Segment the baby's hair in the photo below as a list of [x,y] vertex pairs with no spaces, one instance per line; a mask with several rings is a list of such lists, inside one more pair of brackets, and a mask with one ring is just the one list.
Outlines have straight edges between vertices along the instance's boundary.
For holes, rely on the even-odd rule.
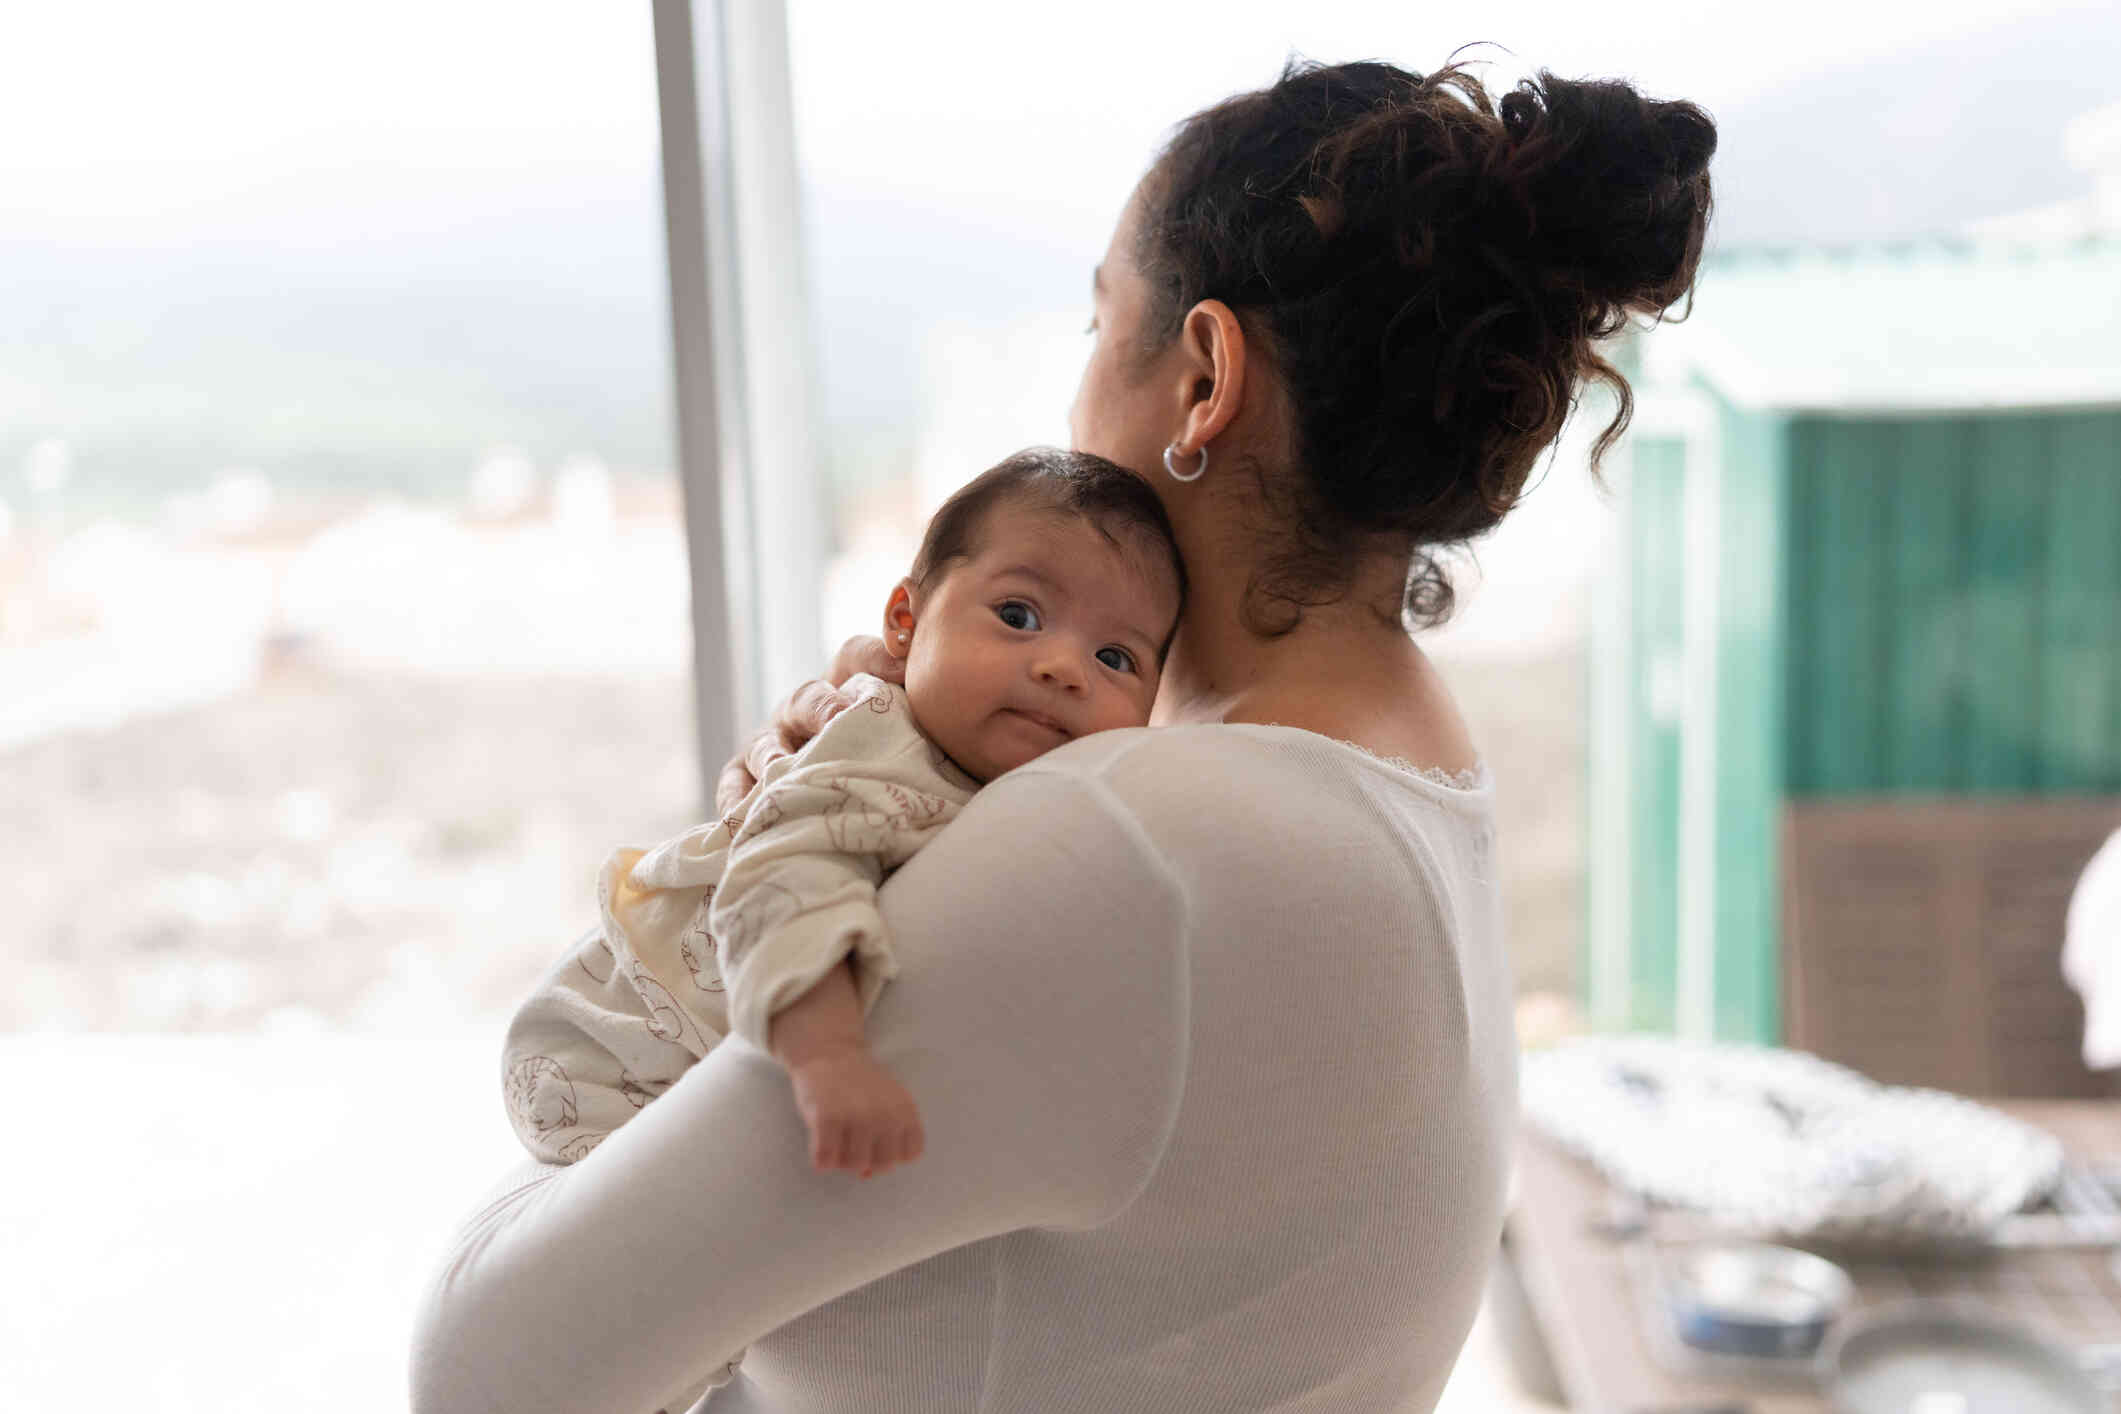
[[[1120,532],[1129,532],[1134,540],[1153,542],[1174,573],[1181,607],[1187,592],[1186,571],[1169,518],[1156,494],[1143,479],[1105,458],[1082,452],[1036,447],[1016,453],[968,482],[945,501],[930,520],[908,576],[924,591],[955,563],[978,554],[980,533],[991,511],[1005,505],[1086,518],[1115,547],[1121,547]],[[1157,650],[1160,664],[1176,633],[1176,619]]]

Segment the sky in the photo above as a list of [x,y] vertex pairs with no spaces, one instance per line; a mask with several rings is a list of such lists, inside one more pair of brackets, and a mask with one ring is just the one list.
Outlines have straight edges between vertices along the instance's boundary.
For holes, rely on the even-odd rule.
[[[311,462],[403,458],[386,427],[410,428],[455,467],[489,437],[649,466],[664,458],[667,338],[653,39],[650,4],[382,0],[354,9],[222,0],[163,6],[0,6],[0,315],[0,471],[42,436],[75,436],[87,485],[99,457],[143,481],[311,447]],[[791,0],[786,11],[823,410],[849,465],[905,432],[926,340],[960,325],[1084,311],[1088,279],[1122,203],[1172,124],[1203,105],[1271,81],[1287,57],[1378,57],[1429,69],[1469,42],[1501,84],[1539,66],[1572,76],[1628,76],[1653,96],[1689,97],[1720,114],[1777,91],[1831,136],[1838,69],[1938,41],[2057,11],[2096,12],[2081,0],[1839,0],[1711,9],[1691,0],[1511,4],[1093,0],[1062,6]],[[1770,212],[1807,207],[1787,192],[1815,193],[1813,150],[1794,143],[1784,184],[1756,183]],[[1892,80],[1923,127],[1982,110],[1920,82]],[[1857,167],[1827,201],[1835,211],[1861,202],[1867,174]],[[1925,192],[1976,179],[1947,161]],[[270,405],[285,436],[265,438],[252,404]],[[1726,123],[1726,162],[1744,158],[1739,124]],[[1820,103],[1789,86],[1825,75]],[[1993,175],[1981,193],[2013,204]]]
[[[656,122],[649,6],[384,0],[349,9],[224,0],[165,6],[13,5],[0,27],[0,226],[11,240],[171,244],[240,226],[280,241],[341,239],[321,209],[349,191],[387,197],[408,236],[446,218],[467,182],[494,189],[550,187],[557,170],[629,184],[654,175]],[[794,0],[788,7],[801,160],[814,184],[879,185],[941,197],[971,191],[1045,212],[1073,228],[1117,206],[1170,122],[1233,91],[1266,83],[1291,51],[1330,60],[1375,56],[1427,68],[1466,41],[1496,41],[1500,66],[1631,77],[1647,90],[1717,107],[1825,66],[2063,5],[2006,0],[1789,0],[1776,6],[1710,7],[1688,0],[1583,5],[1572,0],[1523,0],[1510,4],[1231,0],[1213,5],[1092,0],[1055,7]]]
[[[789,11],[802,161],[816,182],[857,185],[884,175],[944,196],[1000,188],[1054,212],[1115,213],[1169,124],[1234,92],[1265,86],[1291,52],[1329,62],[1378,57],[1415,69],[1435,68],[1458,46],[1477,41],[1504,83],[1540,67],[1568,77],[1627,77],[1652,96],[1689,98],[1715,111],[1812,72],[2066,5],[1987,0],[1946,0],[1920,5],[1864,0],[1794,0],[1771,6],[1704,6],[1696,0],[1647,0],[1589,6],[1574,0],[1524,0],[1505,6],[1454,0],[1419,5],[1238,0],[1210,5],[1098,2],[1050,9],[969,4],[902,6],[793,4]],[[888,74],[880,55],[903,66]]]

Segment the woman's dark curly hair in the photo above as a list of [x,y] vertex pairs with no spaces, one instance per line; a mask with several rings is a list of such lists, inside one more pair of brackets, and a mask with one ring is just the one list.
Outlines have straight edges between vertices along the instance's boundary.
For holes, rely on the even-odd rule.
[[1411,547],[1403,616],[1424,627],[1449,618],[1454,592],[1430,548],[1458,544],[1491,528],[1515,505],[1537,456],[1558,434],[1586,377],[1611,386],[1620,406],[1592,449],[1593,473],[1632,415],[1630,387],[1597,346],[1639,313],[1657,317],[1691,291],[1712,204],[1707,166],[1717,143],[1713,120],[1693,103],[1650,101],[1624,81],[1565,81],[1544,70],[1495,101],[1457,62],[1423,78],[1377,61],[1326,66],[1293,59],[1272,87],[1230,98],[1182,123],[1143,182],[1135,256],[1152,289],[1140,356],[1167,346],[1197,301],[1224,301],[1279,368],[1293,408],[1293,479],[1259,482],[1287,524],[1247,592],[1245,615],[1253,631],[1275,636],[1294,628],[1304,608],[1342,597],[1359,553],[1386,535]]

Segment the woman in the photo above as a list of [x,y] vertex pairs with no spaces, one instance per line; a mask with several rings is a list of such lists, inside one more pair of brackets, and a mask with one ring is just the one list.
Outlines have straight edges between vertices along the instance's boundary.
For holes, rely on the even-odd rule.
[[[920,1156],[878,1155],[875,1179],[814,1170],[780,1070],[755,1047],[721,1046],[578,1165],[513,1176],[471,1221],[429,1294],[414,1341],[416,1409],[678,1413],[727,1356],[749,1347],[739,1375],[706,1399],[708,1412],[1426,1411],[1434,1405],[1473,1319],[1499,1231],[1515,1107],[1515,1041],[1493,866],[1492,788],[1465,724],[1405,625],[1440,621],[1451,594],[1431,552],[1491,528],[1510,507],[1589,376],[1614,385],[1626,419],[1626,387],[1592,342],[1689,291],[1708,219],[1713,125],[1692,104],[1647,102],[1625,84],[1525,83],[1495,106],[1469,75],[1308,64],[1187,120],[1132,197],[1096,275],[1094,346],[1071,417],[1074,444],[1129,466],[1156,486],[1176,529],[1192,586],[1150,726],[1074,741],[991,784],[881,892],[903,970],[869,1017],[871,1050],[917,1096],[927,1136]],[[828,687],[794,697],[779,750],[832,710]]]

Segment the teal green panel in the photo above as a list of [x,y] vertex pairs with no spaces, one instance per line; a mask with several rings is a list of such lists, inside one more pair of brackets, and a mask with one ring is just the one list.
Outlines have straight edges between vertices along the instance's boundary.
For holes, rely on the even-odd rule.
[[2038,783],[2035,760],[2040,733],[2040,665],[2052,418],[2022,414],[1984,417],[1973,422],[1970,455],[1978,473],[1972,488],[1967,567],[1968,634],[1976,652],[1976,667],[1965,683],[1969,730],[1964,788],[1973,793],[2028,794]]
[[1958,462],[1951,475],[1938,477],[1938,501],[1949,506],[1951,574],[1947,609],[1939,610],[1957,641],[1951,653],[1944,712],[1950,755],[1936,787],[1944,793],[1963,794],[1974,789],[1970,763],[1975,728],[1972,683],[1986,659],[1975,639],[1973,541],[1978,505],[1978,489],[1985,471],[1977,459],[1977,417],[1947,419],[1940,424],[1959,446]]
[[1783,727],[1783,556],[1788,424],[1779,418],[1726,411],[1723,422],[1717,664],[1716,776],[1715,1039],[1773,1045],[1781,1041],[1779,943],[1779,836]]
[[1632,801],[1632,862],[1629,1026],[1639,1029],[1669,1032],[1676,1022],[1677,910],[1677,837],[1680,759],[1675,687],[1682,646],[1684,450],[1677,440],[1645,438],[1635,447],[1630,497],[1635,664],[1633,757],[1638,766]]
[[1784,574],[1786,789],[1789,795],[2106,792],[2121,789],[2121,412],[2042,412],[1883,420],[1803,418],[1788,433]]
[[2037,782],[2045,792],[2121,792],[2121,414],[2111,412],[2063,416],[2053,423],[2053,492],[2048,512]]
[[1956,420],[1924,419],[1899,425],[1892,479],[1893,535],[1887,550],[1891,568],[1891,660],[1885,674],[1891,688],[1881,787],[1897,793],[1947,790],[1960,755],[1962,684],[1972,658],[1958,585],[1963,558],[1961,532],[1967,478],[1965,474],[1966,428]]
[[1889,492],[1894,430],[1888,423],[1820,422],[1816,433],[1811,556],[1815,669],[1809,695],[1794,705],[1813,719],[1812,789],[1838,794],[1872,792],[1882,787],[1881,764],[1889,694],[1885,678],[1890,617],[1890,567],[1881,550],[1889,542],[1892,504]]
[[1807,795],[1819,790],[1818,721],[1809,708],[1819,693],[1817,646],[1818,620],[1818,536],[1813,532],[1818,518],[1818,422],[1799,419],[1786,425],[1786,456],[1783,617],[1791,650],[1784,655],[1784,788],[1790,795]]

